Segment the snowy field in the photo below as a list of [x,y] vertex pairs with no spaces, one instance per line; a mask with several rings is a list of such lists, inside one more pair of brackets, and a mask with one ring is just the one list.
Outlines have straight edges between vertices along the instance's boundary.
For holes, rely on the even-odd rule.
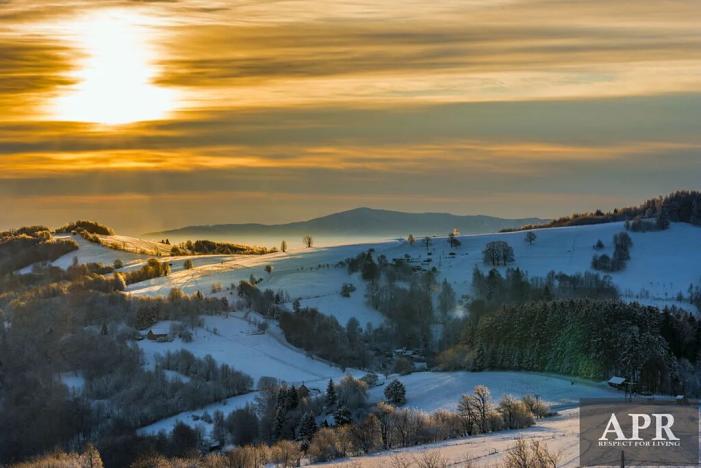
[[[143,350],[147,365],[153,365],[155,355],[185,349],[200,357],[210,354],[219,364],[226,363],[235,369],[250,375],[256,384],[260,377],[274,377],[290,383],[299,384],[306,382],[340,378],[344,374],[341,369],[309,356],[285,342],[273,325],[265,334],[258,332],[256,326],[239,317],[208,316],[204,318],[204,327],[194,328],[192,342],[187,343],[179,339],[169,342],[159,342],[144,340],[138,342],[139,347]],[[157,333],[168,331],[167,324],[160,323],[151,328]]]
[[[430,265],[438,268],[441,280],[446,277],[459,295],[471,293],[471,276],[474,266],[487,270],[482,261],[481,251],[489,241],[506,240],[514,249],[516,260],[512,266],[521,268],[531,276],[543,276],[553,270],[572,274],[589,270],[592,256],[597,252],[592,247],[600,238],[607,247],[599,253],[612,254],[612,235],[624,230],[622,222],[596,225],[536,230],[537,238],[533,246],[524,242],[524,232],[463,236],[459,238],[462,244],[453,255],[445,238],[433,238],[429,256],[420,239],[413,247],[400,241],[295,250],[260,256],[236,256],[216,255],[192,257],[195,268],[188,270],[181,268],[186,257],[161,257],[171,263],[173,272],[167,277],[154,279],[129,286],[128,291],[134,295],[165,296],[174,287],[181,288],[184,292],[209,294],[213,285],[230,286],[253,276],[263,279],[259,287],[287,291],[292,298],[300,298],[303,305],[316,307],[324,314],[335,316],[342,325],[355,316],[363,326],[368,322],[378,326],[383,320],[382,316],[364,303],[364,283],[356,276],[347,275],[344,269],[334,267],[338,262],[369,248],[392,259],[408,255],[418,264],[430,258]],[[673,223],[667,231],[642,233],[628,232],[634,242],[626,270],[610,274],[623,299],[657,306],[676,305],[695,311],[689,304],[674,301],[678,292],[686,294],[690,284],[701,284],[701,228],[683,223]],[[80,262],[99,262],[110,264],[119,257],[126,265],[125,269],[134,269],[144,264],[148,256],[112,250],[86,241],[78,236],[72,236],[81,245],[78,251],[69,253],[54,262],[57,266],[68,267],[76,255]],[[357,290],[348,298],[340,297],[340,288],[345,282],[353,283]],[[273,266],[272,275],[264,272],[267,265]]]
[[[520,372],[419,372],[397,378],[406,386],[407,405],[430,413],[439,409],[456,410],[460,396],[471,392],[476,385],[484,385],[489,388],[493,399],[497,401],[507,394],[517,397],[528,395],[535,395],[556,409],[576,405],[581,398],[616,398],[622,394],[601,383],[595,383],[582,380],[544,374]],[[372,388],[369,393],[370,401],[378,401],[384,399],[383,386]],[[392,381],[392,377],[386,381]]]
[[[416,264],[431,258],[430,265],[438,268],[441,279],[448,279],[459,295],[471,293],[471,274],[475,265],[486,271],[481,252],[487,243],[494,240],[506,240],[514,249],[516,260],[511,266],[519,267],[532,276],[543,276],[552,271],[574,274],[590,270],[591,257],[596,253],[612,254],[612,236],[624,230],[621,222],[608,224],[536,230],[537,238],[533,246],[524,242],[524,232],[462,236],[454,257],[445,238],[433,238],[429,256],[427,250],[420,241],[413,246],[397,241],[383,243],[299,250],[290,253],[251,257],[240,256],[233,259],[205,259],[193,270],[177,272],[169,276],[130,286],[131,293],[155,296],[166,295],[172,287],[180,287],[186,292],[208,292],[213,284],[228,285],[250,277],[263,278],[260,288],[284,289],[294,298],[301,297],[304,304],[318,307],[321,312],[336,316],[342,325],[353,315],[362,323],[381,323],[382,317],[362,303],[363,285],[357,277],[350,277],[341,269],[333,267],[340,261],[371,247],[391,259],[409,255]],[[701,228],[683,223],[675,223],[666,231],[642,233],[629,232],[633,242],[630,259],[625,270],[610,274],[623,299],[662,306],[677,305],[693,310],[689,304],[674,302],[678,292],[687,293],[689,285],[701,283]],[[344,282],[353,282],[358,289],[350,299],[340,297],[339,291]],[[592,247],[600,238],[607,247],[598,253]],[[263,270],[267,264],[274,268],[270,276]]]
[[[174,286],[188,293],[211,294],[212,286],[228,287],[252,276],[263,279],[259,287],[285,291],[293,298],[300,298],[303,305],[315,307],[344,324],[353,316],[362,324],[382,324],[383,317],[364,303],[365,285],[357,275],[349,276],[344,268],[336,268],[337,262],[371,248],[390,259],[408,256],[418,265],[427,260],[439,270],[439,280],[447,279],[459,295],[471,293],[471,277],[474,266],[487,270],[480,254],[487,242],[505,239],[514,249],[516,260],[511,266],[522,268],[531,276],[543,276],[552,270],[571,274],[589,270],[595,242],[601,239],[606,246],[602,253],[612,254],[612,236],[623,230],[622,222],[598,225],[538,230],[535,244],[527,245],[522,232],[460,237],[461,245],[452,257],[446,238],[433,238],[428,251],[420,240],[413,247],[402,241],[296,250],[260,256],[230,256],[218,255],[190,257],[195,267],[187,271],[181,267],[186,257],[161,257],[162,261],[170,261],[173,272],[168,276],[128,286],[128,294],[158,297],[167,295]],[[192,343],[176,341],[160,343],[144,340],[139,343],[150,366],[156,353],[186,349],[201,357],[210,353],[217,362],[227,364],[257,379],[268,376],[322,390],[329,378],[338,379],[344,374],[341,369],[310,356],[288,344],[274,323],[263,335],[239,313],[224,317],[206,317],[204,326],[194,330]],[[667,232],[629,233],[632,239],[631,258],[625,270],[611,275],[623,298],[657,306],[676,305],[693,310],[689,304],[675,302],[678,291],[686,294],[689,285],[701,283],[701,228],[675,222]],[[584,397],[604,397],[618,394],[606,386],[547,375],[515,372],[449,373],[422,372],[400,377],[407,389],[408,405],[427,411],[455,408],[461,394],[471,392],[474,385],[483,384],[489,387],[495,400],[508,393],[518,397],[527,394],[536,394],[555,407],[568,408]],[[110,264],[119,257],[129,269],[139,268],[149,257],[113,250],[74,237],[81,249],[56,260],[55,265],[67,267],[77,255],[80,262],[99,262]],[[443,445],[450,457],[478,456],[511,445],[514,434],[502,433]],[[250,393],[166,419],[141,430],[151,432],[172,428],[176,420],[208,426],[196,417],[219,408],[226,413],[252,402],[256,394]],[[569,439],[567,416],[521,432],[539,436]],[[356,288],[349,299],[339,295],[343,283],[352,283]],[[370,401],[382,400],[383,386],[370,389]],[[79,387],[81,381],[65,376],[72,387]],[[369,457],[368,467],[382,458]],[[267,264],[273,268],[270,275],[265,270]],[[225,290],[216,295],[232,294]],[[486,456],[485,462],[495,461]]]

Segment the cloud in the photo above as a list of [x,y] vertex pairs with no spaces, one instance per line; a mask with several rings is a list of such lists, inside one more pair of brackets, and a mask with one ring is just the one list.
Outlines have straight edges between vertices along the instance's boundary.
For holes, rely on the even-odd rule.
[[[697,186],[701,124],[701,38],[698,0],[628,2],[548,0],[336,1],[114,0],[99,1],[5,0],[0,6],[0,193],[13,201],[5,219],[13,222],[40,216],[65,219],[72,211],[135,218],[124,213],[142,206],[145,214],[178,218],[178,207],[214,222],[230,211],[242,216],[298,217],[362,204],[400,208],[445,206],[456,212],[488,211],[512,215],[555,215],[601,203],[610,206],[676,188]],[[164,119],[114,127],[59,121],[45,110],[47,103],[70,87],[81,53],[71,41],[71,24],[95,7],[138,10],[157,56],[155,82],[183,94],[179,108]]]

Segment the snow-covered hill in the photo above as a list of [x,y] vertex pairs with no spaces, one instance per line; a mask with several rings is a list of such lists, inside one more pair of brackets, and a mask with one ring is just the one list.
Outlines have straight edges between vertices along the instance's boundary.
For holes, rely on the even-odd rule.
[[[301,297],[304,304],[318,307],[322,312],[336,316],[342,324],[351,316],[356,316],[362,323],[382,321],[380,315],[367,307],[362,299],[363,286],[358,278],[349,277],[342,268],[333,268],[338,262],[369,248],[391,259],[409,255],[417,264],[431,259],[430,265],[437,267],[441,277],[451,282],[458,295],[471,293],[471,277],[474,266],[487,270],[481,252],[487,243],[494,240],[505,240],[514,248],[516,260],[512,265],[526,271],[530,276],[543,276],[553,270],[572,274],[589,270],[594,253],[612,253],[612,236],[624,230],[622,223],[605,224],[537,230],[537,240],[531,245],[524,241],[524,232],[460,236],[461,245],[452,257],[446,238],[434,238],[428,251],[420,241],[413,246],[401,241],[301,250],[262,256],[218,257],[200,260],[196,269],[174,273],[169,276],[130,286],[130,293],[155,296],[166,295],[172,287],[179,287],[190,294],[198,290],[206,294],[214,284],[230,285],[253,276],[264,279],[259,287],[285,290],[293,297]],[[633,242],[630,259],[625,270],[610,274],[623,298],[662,306],[674,304],[678,292],[686,294],[690,285],[701,283],[701,228],[683,223],[675,223],[666,231],[641,233],[629,232]],[[354,283],[358,289],[350,298],[342,298],[338,292],[344,282]],[[602,252],[596,252],[592,246],[600,239],[606,245]],[[270,275],[263,270],[267,264],[274,268]],[[676,304],[691,309],[690,304]]]
[[[612,253],[612,237],[623,230],[622,222],[606,224],[538,230],[535,242],[531,245],[524,241],[525,232],[460,236],[461,247],[451,250],[446,238],[433,238],[428,250],[420,240],[413,246],[404,241],[294,250],[261,256],[217,255],[191,257],[195,268],[184,270],[184,257],[160,257],[171,263],[172,272],[169,276],[129,285],[128,294],[148,296],[166,296],[174,286],[188,293],[236,297],[227,287],[251,276],[262,279],[259,287],[287,291],[292,298],[301,298],[302,304],[317,307],[321,312],[335,317],[344,325],[350,317],[376,325],[383,321],[382,315],[365,304],[363,282],[357,275],[349,276],[345,268],[336,266],[340,261],[371,248],[390,259],[408,256],[415,264],[437,267],[440,278],[451,282],[458,295],[471,293],[472,271],[476,266],[486,271],[481,252],[487,243],[494,240],[505,240],[514,248],[515,260],[512,266],[521,268],[533,276],[542,276],[553,270],[572,274],[589,270],[595,242],[600,239],[606,246],[603,253]],[[194,330],[192,342],[175,341],[163,343],[144,340],[139,342],[148,363],[152,363],[154,354],[184,348],[199,356],[210,354],[220,363],[227,363],[257,379],[265,375],[322,389],[329,378],[339,379],[345,372],[339,368],[310,356],[288,344],[273,322],[263,335],[240,312],[229,316],[206,317],[204,326]],[[613,281],[625,299],[660,305],[674,304],[678,292],[686,293],[690,284],[699,285],[701,279],[701,228],[676,222],[667,231],[629,234],[632,239],[631,258],[624,271],[611,274]],[[577,382],[558,377],[516,372],[450,373],[423,372],[400,377],[407,389],[408,405],[428,411],[454,408],[460,395],[480,383],[489,386],[496,399],[508,392],[517,396],[533,392],[555,406],[564,407],[575,404],[580,397],[612,396],[612,391],[604,386]],[[55,264],[66,268],[77,255],[80,262],[99,262],[110,264],[119,257],[129,269],[140,268],[150,256],[113,250],[75,237],[81,248],[57,260]],[[170,417],[142,430],[151,433],[171,428],[178,419],[192,423],[205,411],[220,409],[227,412],[251,402],[256,397],[253,393],[228,399],[205,408]],[[440,445],[450,457],[471,448],[478,454],[492,446],[506,447],[514,436],[505,433]],[[559,418],[525,432],[539,435],[553,430],[553,439],[567,441],[573,437],[569,418]],[[348,299],[340,295],[341,285],[351,283],[357,288]],[[370,390],[371,401],[382,399],[382,386]],[[368,458],[367,463],[383,460],[384,455]],[[693,309],[689,303],[680,303],[684,308]],[[272,274],[265,271],[267,265],[272,266]],[[562,446],[570,453],[569,442]],[[356,376],[362,372],[350,370]]]

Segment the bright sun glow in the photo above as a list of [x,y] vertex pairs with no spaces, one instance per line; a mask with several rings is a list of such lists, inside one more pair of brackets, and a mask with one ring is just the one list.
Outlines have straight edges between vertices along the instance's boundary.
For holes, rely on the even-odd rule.
[[77,82],[54,102],[53,114],[55,118],[62,120],[91,122],[112,125],[164,118],[175,105],[174,91],[153,84],[156,72],[150,32],[145,25],[145,19],[129,11],[109,10],[93,13],[67,26],[70,37],[76,43],[81,55],[71,76]]

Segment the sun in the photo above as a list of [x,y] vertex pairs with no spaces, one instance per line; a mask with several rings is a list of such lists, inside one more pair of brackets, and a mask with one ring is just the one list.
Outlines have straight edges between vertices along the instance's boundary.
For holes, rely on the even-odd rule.
[[156,85],[154,81],[158,71],[155,64],[152,33],[145,18],[127,10],[102,10],[88,15],[66,25],[69,40],[74,43],[77,54],[74,71],[70,75],[75,84],[58,96],[53,105],[53,117],[59,120],[90,122],[109,125],[116,125],[164,118],[175,106],[175,95],[173,90]]

